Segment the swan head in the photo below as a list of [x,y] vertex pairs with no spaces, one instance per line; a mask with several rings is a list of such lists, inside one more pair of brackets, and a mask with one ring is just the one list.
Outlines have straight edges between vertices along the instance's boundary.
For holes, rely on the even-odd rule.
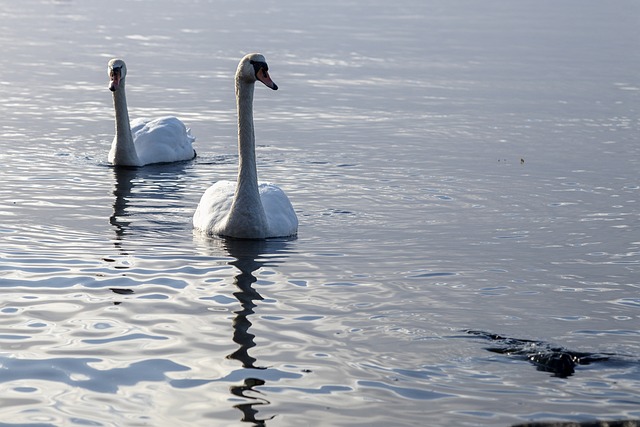
[[124,80],[127,72],[125,63],[123,60],[116,58],[109,60],[108,67],[108,73],[110,81],[109,86],[108,85],[110,91],[114,92],[118,89],[120,85]]
[[251,84],[255,83],[256,81],[260,81],[268,87],[274,90],[278,90],[278,87],[271,79],[268,72],[268,66],[266,60],[262,54],[256,53],[252,53],[243,57],[238,66],[236,74],[236,80]]

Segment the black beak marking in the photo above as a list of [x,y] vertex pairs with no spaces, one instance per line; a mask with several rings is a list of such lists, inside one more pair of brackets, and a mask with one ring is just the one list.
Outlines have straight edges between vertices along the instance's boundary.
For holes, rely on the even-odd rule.
[[250,64],[252,64],[254,68],[254,73],[255,71],[256,76],[260,69],[264,69],[264,71],[268,71],[268,65],[264,62],[250,60]]

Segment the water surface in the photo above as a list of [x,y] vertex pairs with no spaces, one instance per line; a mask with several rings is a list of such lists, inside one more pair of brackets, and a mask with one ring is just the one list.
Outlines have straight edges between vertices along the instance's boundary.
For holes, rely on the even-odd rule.
[[[640,418],[639,206],[639,5],[631,0],[605,4],[597,1],[383,1],[305,3],[286,1],[26,1],[0,1],[0,43],[3,52],[0,79],[0,235],[0,342],[0,412],[5,425],[273,425],[434,425],[503,426],[526,421]],[[264,52],[279,92],[256,87],[255,116],[260,177],[284,188],[301,219],[298,239],[238,243],[194,235],[190,221],[201,194],[214,181],[234,178],[237,162],[233,74],[239,58],[251,51]],[[106,72],[107,60],[117,55],[127,60],[130,116],[177,114],[192,128],[199,157],[192,162],[115,171],[105,160],[113,135],[113,113]],[[486,351],[487,343],[463,332],[470,329],[550,343],[576,351],[616,354],[611,361],[580,366],[566,379],[538,370],[524,359]]]

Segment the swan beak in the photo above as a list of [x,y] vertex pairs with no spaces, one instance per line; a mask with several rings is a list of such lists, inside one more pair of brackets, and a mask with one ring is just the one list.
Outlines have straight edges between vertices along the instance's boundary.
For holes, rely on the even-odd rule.
[[264,84],[268,87],[274,90],[278,90],[278,87],[271,79],[268,73],[264,68],[260,68],[256,74],[256,77]]
[[114,92],[118,89],[120,82],[120,69],[112,69],[110,72],[110,83],[108,87],[110,91]]

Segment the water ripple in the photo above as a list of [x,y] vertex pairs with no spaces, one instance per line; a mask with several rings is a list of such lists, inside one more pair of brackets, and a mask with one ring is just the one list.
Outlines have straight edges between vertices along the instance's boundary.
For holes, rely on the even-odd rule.
[[[637,418],[640,383],[638,361],[638,273],[640,242],[637,236],[639,155],[635,81],[637,59],[624,44],[638,33],[630,8],[582,7],[560,4],[552,10],[491,2],[461,7],[453,2],[375,1],[365,10],[359,2],[261,2],[261,13],[247,13],[245,2],[157,1],[149,14],[149,2],[83,2],[23,0],[0,12],[5,66],[1,78],[0,185],[0,328],[0,388],[3,422],[14,425],[309,425],[322,421],[332,425],[509,425],[525,421]],[[282,89],[274,93],[255,87],[256,156],[260,178],[285,188],[301,221],[297,239],[245,243],[194,235],[190,219],[203,191],[214,182],[237,177],[237,137],[233,74],[241,51],[268,38],[270,71]],[[114,56],[124,56],[130,65],[128,96],[131,117],[177,114],[194,130],[198,157],[193,161],[134,169],[113,169],[105,160],[114,132],[112,99],[106,87],[105,61]],[[538,342],[561,342],[574,350],[621,354],[620,362],[592,365],[570,378],[553,378],[506,354],[489,353],[477,343],[459,339],[459,330],[471,327],[504,332]],[[135,30],[121,16],[137,16]],[[236,31],[241,16],[245,31]]]

